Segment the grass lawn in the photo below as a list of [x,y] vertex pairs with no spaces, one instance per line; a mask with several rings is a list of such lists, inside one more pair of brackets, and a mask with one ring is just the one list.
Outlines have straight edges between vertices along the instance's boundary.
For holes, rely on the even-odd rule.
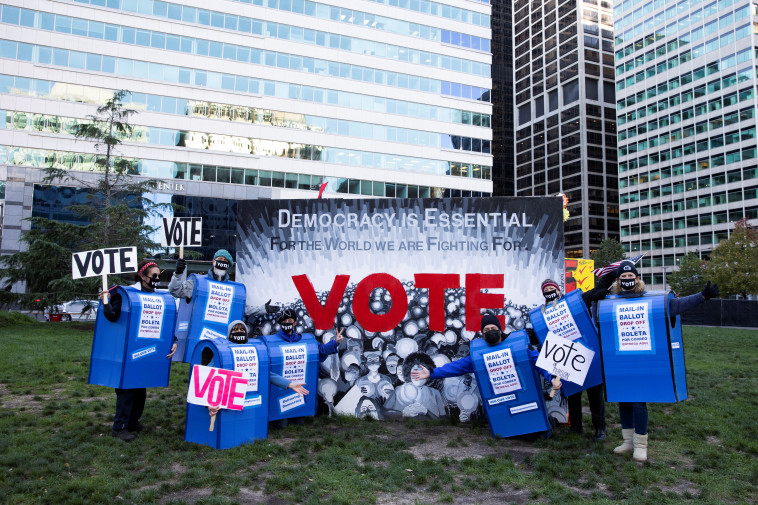
[[[758,499],[758,331],[688,327],[684,329],[690,399],[679,404],[650,404],[650,461],[641,465],[611,452],[621,439],[616,404],[607,404],[608,441],[598,444],[591,442],[591,432],[579,437],[559,428],[551,440],[491,439],[488,426],[445,423],[393,422],[317,417],[305,424],[270,433],[269,440],[220,452],[183,441],[188,364],[174,364],[169,389],[149,389],[144,421],[148,428],[130,445],[109,436],[116,396],[111,389],[86,384],[93,324],[37,323],[0,327],[0,502],[9,504],[104,503],[186,503],[207,504],[252,503],[418,504],[426,503],[485,504],[520,503],[756,503]],[[592,429],[587,410],[584,425]]]

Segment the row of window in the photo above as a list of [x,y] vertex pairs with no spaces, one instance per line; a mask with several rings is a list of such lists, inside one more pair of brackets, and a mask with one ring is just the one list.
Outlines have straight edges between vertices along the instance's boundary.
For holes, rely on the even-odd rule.
[[[694,210],[704,207],[708,207],[758,199],[758,188],[752,188],[735,188],[730,190],[687,199],[681,199],[671,202],[664,202],[659,205],[653,205],[649,207],[636,208],[621,212],[621,220],[635,219],[639,217],[655,216],[688,210]],[[676,229],[681,229],[685,227],[685,218],[666,220],[664,215],[663,220],[629,225],[627,229],[629,234],[635,234],[665,231]],[[709,212],[704,214],[689,216],[687,226],[709,225],[726,223],[725,211]],[[640,214],[642,209],[653,213]]]
[[[413,75],[381,70],[372,68],[278,52],[199,39],[186,38],[192,45],[187,49],[197,55],[307,73],[336,77],[437,94],[452,95],[450,82],[445,90],[441,85],[444,81]],[[126,27],[120,27],[119,41],[126,44],[143,46],[166,50],[167,34],[160,32],[154,32]],[[472,91],[479,98],[484,92],[485,88],[478,88]],[[87,31],[83,27],[82,34],[87,37]],[[86,28],[87,20],[80,20]],[[460,94],[460,87],[465,85],[456,83]],[[63,16],[55,16],[56,20]],[[65,19],[71,22],[71,17]]]
[[[1,7],[0,19],[4,23],[111,41],[200,55],[259,64],[269,64],[265,52],[255,48],[145,30],[36,11],[6,5]],[[490,77],[490,65],[469,60],[378,42],[272,22],[260,21],[265,36],[385,58],[476,75]],[[274,62],[276,67],[277,57],[275,52]],[[291,58],[297,55],[287,55]]]
[[[635,252],[666,249],[678,247],[692,247],[699,248],[703,246],[718,245],[720,241],[727,239],[729,236],[728,228],[717,232],[695,233],[686,234],[685,236],[656,238],[630,241],[630,239],[626,239],[623,244],[625,252]],[[750,219],[754,219],[758,217],[758,207],[749,207],[744,209],[742,208],[730,209],[728,212],[720,213],[718,217],[718,224],[732,223],[745,218]],[[653,282],[662,283],[662,276],[657,276],[658,280]]]
[[[323,182],[327,182],[327,191],[385,197],[406,198],[439,198],[449,196],[490,196],[481,192],[372,181],[251,169],[244,169],[207,165],[179,163],[154,160],[122,158],[129,162],[129,174],[162,179],[228,183],[245,185],[310,190],[318,190]],[[0,146],[0,162],[42,168],[50,167],[81,171],[100,171],[100,165],[96,164],[96,156],[91,154],[4,146]]]
[[[262,36],[262,32],[256,31],[256,20],[246,17],[155,0],[72,0],[78,3],[97,5],[119,10],[186,22]],[[434,27],[318,3],[307,0],[299,4],[296,13],[321,19],[351,24],[396,34],[422,38],[434,41],[442,41],[442,29]],[[490,52],[490,40],[466,34],[461,34],[458,46]],[[266,0],[266,5],[281,10],[291,11],[283,1]]]
[[[735,85],[752,79],[756,70],[751,66],[744,68],[737,72],[718,76],[713,80],[709,82],[680,93],[673,94],[662,100],[624,114],[624,113],[618,115],[618,125],[621,126],[627,123],[655,114],[661,110],[665,110],[670,107],[674,107],[700,97],[706,96],[707,94],[725,89]],[[697,81],[705,76],[705,67],[701,67],[693,72],[687,74],[688,78],[687,84],[692,81],[688,79],[694,77]]]
[[[618,141],[622,142],[628,138],[633,138],[638,135],[645,135],[660,128],[665,128],[693,118],[719,110],[723,107],[728,107],[736,104],[740,101],[751,100],[755,94],[752,86],[739,92],[734,92],[697,105],[693,107],[685,108],[670,115],[662,116],[650,121],[619,132]],[[720,115],[684,128],[675,129],[657,136],[647,136],[645,140],[637,142],[631,142],[620,147],[619,156],[631,154],[679,140],[720,128],[728,121],[730,125],[753,116],[752,107],[751,107],[742,117],[739,110],[725,116]]]
[[[648,32],[663,24],[667,21],[682,16],[688,18],[684,13],[690,11],[701,12],[702,19],[707,19],[721,10],[729,8],[734,4],[734,0],[720,0],[711,2],[701,9],[695,8],[703,0],[681,0],[678,5],[672,6],[663,11],[654,14],[652,13],[662,7],[661,0],[647,3],[642,7],[623,17],[615,15],[614,31],[616,38],[616,43],[619,47],[625,42],[629,42],[635,37],[639,36],[644,32]],[[649,15],[651,15],[628,30],[622,31],[624,27],[636,21],[641,20]],[[668,27],[672,24],[676,26],[678,22],[674,21]]]
[[643,102],[658,95],[662,94],[705,77],[719,72],[723,72],[736,65],[749,61],[753,56],[753,48],[747,48],[736,53],[725,57],[690,71],[685,71],[678,76],[650,87],[635,94],[630,94],[617,102],[617,110],[620,111],[627,107]]
[[[698,152],[695,143],[690,143],[685,146],[673,148],[670,150],[665,150],[648,156],[644,156],[636,160],[637,165],[633,168],[640,168],[653,165],[660,163],[666,163]],[[697,160],[697,164],[702,168],[716,167],[741,161],[755,158],[755,148],[748,147],[739,149]]]
[[[336,135],[431,147],[490,153],[490,140],[450,135],[343,120],[316,117],[290,113],[280,113],[264,109],[240,108],[235,111],[234,120],[267,125],[301,129],[305,126],[314,131]],[[248,153],[247,146],[255,140],[244,137],[230,137],[230,142],[220,141],[225,136],[210,133],[192,132],[159,128],[137,126],[130,141],[173,146],[182,146],[183,138],[193,138],[199,141],[201,145],[187,145],[183,146],[204,149],[212,149],[214,145],[230,145],[233,152]],[[0,111],[0,127],[59,134],[63,133],[74,134],[77,125],[85,121],[76,118],[12,111]],[[197,108],[204,107],[205,103],[201,102]],[[217,109],[211,108],[211,113],[216,113]],[[309,125],[307,118],[312,119]]]
[[[140,126],[135,126],[131,134],[122,138],[126,141],[176,147],[262,156],[274,156],[355,166],[362,166],[419,173],[430,173],[442,175],[450,175],[450,162],[446,161],[353,150],[300,143],[226,135],[192,131]],[[18,130],[39,131],[64,135],[73,135],[77,125],[86,122],[76,118],[0,110],[0,127]],[[481,177],[483,169],[466,174],[469,177]]]
[[[619,76],[628,71],[643,66],[649,62],[662,57],[698,40],[738,23],[749,16],[750,11],[748,5],[718,18],[688,33],[680,32],[679,36],[674,38],[669,42],[626,61],[616,67],[616,75]],[[657,34],[650,34],[644,40],[645,47],[654,43],[661,39]],[[628,50],[616,51],[616,60],[623,59]],[[746,25],[736,29],[736,31],[745,29],[750,25]],[[636,45],[631,45],[627,47],[634,49]],[[642,39],[639,44],[643,44]]]
[[[640,190],[626,190],[620,194],[620,204],[631,203],[694,190],[707,188],[742,180],[748,180],[756,178],[756,169],[752,164],[745,168],[737,168],[727,172],[722,172],[715,174],[708,174],[673,183],[665,182],[658,186]],[[701,170],[717,167],[711,164],[712,159],[705,158],[685,165]],[[674,176],[682,174],[682,164],[673,167],[661,170],[661,173],[669,169]],[[690,168],[684,168],[684,173],[690,173]],[[746,159],[754,159],[756,154],[752,153],[754,157]]]
[[280,98],[335,105],[360,110],[400,114],[403,110],[407,110],[407,116],[425,119],[436,119],[439,115],[456,110],[348,92],[253,78],[161,64],[75,51],[64,50],[12,41],[0,40],[0,57],[78,69],[85,69],[123,76],[199,86],[259,95],[273,96]]
[[[697,59],[734,43],[738,40],[751,36],[752,32],[750,25],[745,25],[732,32],[730,31],[703,44],[693,46],[691,50],[684,51],[679,56],[675,56],[666,61],[663,61],[656,65],[650,66],[647,70],[638,72],[623,79],[617,79],[616,90],[621,90],[653,77],[657,74],[665,76],[670,70],[676,67],[680,64]],[[749,54],[749,49],[740,52]],[[727,57],[732,59],[731,61],[733,65],[734,57]],[[737,64],[742,63],[739,60]],[[724,62],[725,65],[730,62]]]

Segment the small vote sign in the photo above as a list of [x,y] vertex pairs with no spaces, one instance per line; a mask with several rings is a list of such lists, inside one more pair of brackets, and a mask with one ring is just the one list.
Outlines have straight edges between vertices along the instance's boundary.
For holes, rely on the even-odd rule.
[[545,370],[561,379],[582,386],[585,380],[594,356],[595,352],[579,342],[560,337],[553,332],[549,332],[542,346],[536,366]]
[[162,218],[161,237],[161,245],[164,247],[200,247],[202,244],[202,217],[172,217],[172,218]]
[[187,402],[191,404],[235,410],[242,410],[248,381],[243,372],[198,365],[193,365],[187,397]]
[[87,277],[113,275],[137,271],[137,252],[136,247],[123,247],[121,248],[109,248],[79,252],[72,254],[72,278],[77,279]]

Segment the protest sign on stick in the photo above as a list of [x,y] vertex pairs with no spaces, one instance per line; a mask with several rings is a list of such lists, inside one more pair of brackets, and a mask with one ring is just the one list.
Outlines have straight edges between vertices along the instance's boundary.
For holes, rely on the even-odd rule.
[[202,244],[202,217],[173,217],[162,219],[161,234],[161,245],[164,247],[179,247],[179,257],[183,259],[183,253],[184,247],[200,247]]
[[107,304],[108,296],[107,276],[133,272],[137,272],[137,252],[136,247],[117,247],[78,252],[72,254],[72,279],[77,279],[96,276],[102,276],[102,289],[104,293],[103,302]]
[[[193,404],[209,407],[236,410],[242,410],[248,381],[243,372],[199,365],[194,365],[191,376],[187,396],[187,402]],[[215,423],[215,415],[212,415],[209,431],[213,431]]]
[[595,352],[579,342],[560,337],[554,333],[549,332],[542,346],[536,366],[547,371],[561,380],[570,382],[582,386],[594,357]]

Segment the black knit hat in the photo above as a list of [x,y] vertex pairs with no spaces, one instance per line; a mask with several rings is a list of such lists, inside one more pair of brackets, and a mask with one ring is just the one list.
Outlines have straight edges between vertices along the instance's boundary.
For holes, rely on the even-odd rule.
[[624,273],[628,272],[633,273],[636,277],[640,277],[639,276],[638,272],[634,264],[630,261],[623,261],[619,266],[616,271],[616,277],[618,278]]
[[293,309],[289,308],[287,309],[286,309],[279,315],[278,320],[279,323],[287,319],[292,319],[296,321],[297,321],[297,315]]
[[502,327],[500,321],[495,315],[491,314],[485,314],[481,321],[481,331],[483,331],[486,326],[493,324],[497,326],[502,331]]

